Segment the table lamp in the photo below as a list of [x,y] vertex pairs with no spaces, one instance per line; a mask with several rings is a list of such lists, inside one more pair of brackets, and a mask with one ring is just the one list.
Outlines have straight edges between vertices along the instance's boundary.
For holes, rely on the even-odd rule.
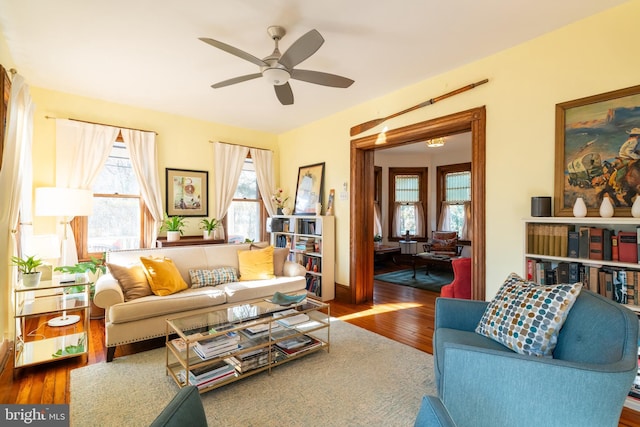
[[[74,252],[70,253],[76,242],[69,240],[67,230],[69,226],[71,219],[76,216],[87,216],[92,214],[93,210],[93,194],[91,190],[67,188],[61,187],[42,187],[35,190],[35,216],[45,216],[62,217],[61,223],[64,228],[62,242],[62,255],[60,261],[61,265],[69,265],[77,263],[77,254]],[[77,322],[81,319],[79,315],[68,315],[64,310],[61,316],[48,320],[49,327],[66,326]],[[63,309],[66,308],[66,299],[63,295]],[[60,281],[65,281],[64,278]]]

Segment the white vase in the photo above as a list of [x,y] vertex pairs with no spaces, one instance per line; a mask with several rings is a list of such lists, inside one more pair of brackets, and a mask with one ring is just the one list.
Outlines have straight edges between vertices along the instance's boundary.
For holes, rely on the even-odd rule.
[[22,276],[22,283],[24,287],[36,287],[39,285],[41,276],[43,274],[40,272],[37,272],[33,273],[23,273]]
[[632,217],[636,218],[640,218],[640,195],[638,195],[635,200],[631,208],[631,213]]
[[203,230],[203,239],[206,240],[213,240],[214,238],[214,232],[213,230],[209,231],[207,230]]
[[575,203],[573,207],[573,215],[580,218],[582,217],[586,217],[587,213],[587,209],[583,199],[584,198],[578,197],[575,202]]
[[168,242],[172,242],[180,240],[180,232],[178,231],[167,231],[167,240]]
[[614,213],[614,209],[613,205],[608,197],[605,196],[602,201],[599,211],[601,217],[605,218],[609,218],[613,217]]

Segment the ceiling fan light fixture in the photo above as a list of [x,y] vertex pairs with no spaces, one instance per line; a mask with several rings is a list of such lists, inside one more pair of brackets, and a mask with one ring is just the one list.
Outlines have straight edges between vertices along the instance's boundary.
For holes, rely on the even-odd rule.
[[283,85],[287,83],[290,77],[290,73],[286,70],[282,68],[272,67],[274,68],[269,68],[265,69],[262,73],[263,77],[272,85]]
[[445,142],[445,138],[443,137],[439,137],[441,138],[436,138],[428,140],[426,142],[427,147],[431,148],[432,147],[439,147],[444,146]]

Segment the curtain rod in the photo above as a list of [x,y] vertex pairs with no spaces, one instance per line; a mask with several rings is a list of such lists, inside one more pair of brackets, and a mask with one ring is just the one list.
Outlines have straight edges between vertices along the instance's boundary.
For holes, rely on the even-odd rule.
[[273,150],[267,149],[262,148],[254,146],[250,146],[243,144],[239,144],[226,142],[220,141],[213,141],[209,140],[209,143],[213,143],[218,142],[223,144],[239,146],[243,147],[256,149],[265,151],[269,151],[273,152]]
[[[119,126],[114,126],[114,125],[95,122],[71,118],[67,118],[67,120],[75,121],[84,123],[100,125],[118,128],[145,132],[152,132],[156,135],[158,135],[158,133],[154,131],[133,128],[129,127]],[[56,117],[48,116],[44,115],[46,119],[59,119]]]

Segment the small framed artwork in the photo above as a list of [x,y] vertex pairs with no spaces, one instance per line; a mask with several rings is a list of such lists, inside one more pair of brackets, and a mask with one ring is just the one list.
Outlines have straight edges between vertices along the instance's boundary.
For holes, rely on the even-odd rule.
[[168,216],[180,216],[189,217],[208,216],[208,171],[201,171],[166,168],[166,207]]
[[609,197],[614,205],[616,216],[630,216],[630,209],[640,186],[640,137],[640,85],[563,103],[556,105],[556,120],[554,216],[572,216],[574,202],[581,197],[586,204],[588,216],[598,216],[600,206],[604,197]]
[[323,197],[323,188],[324,170],[325,162],[301,167],[299,169],[294,210],[294,215],[320,215],[320,212],[317,212],[317,204],[322,203]]

